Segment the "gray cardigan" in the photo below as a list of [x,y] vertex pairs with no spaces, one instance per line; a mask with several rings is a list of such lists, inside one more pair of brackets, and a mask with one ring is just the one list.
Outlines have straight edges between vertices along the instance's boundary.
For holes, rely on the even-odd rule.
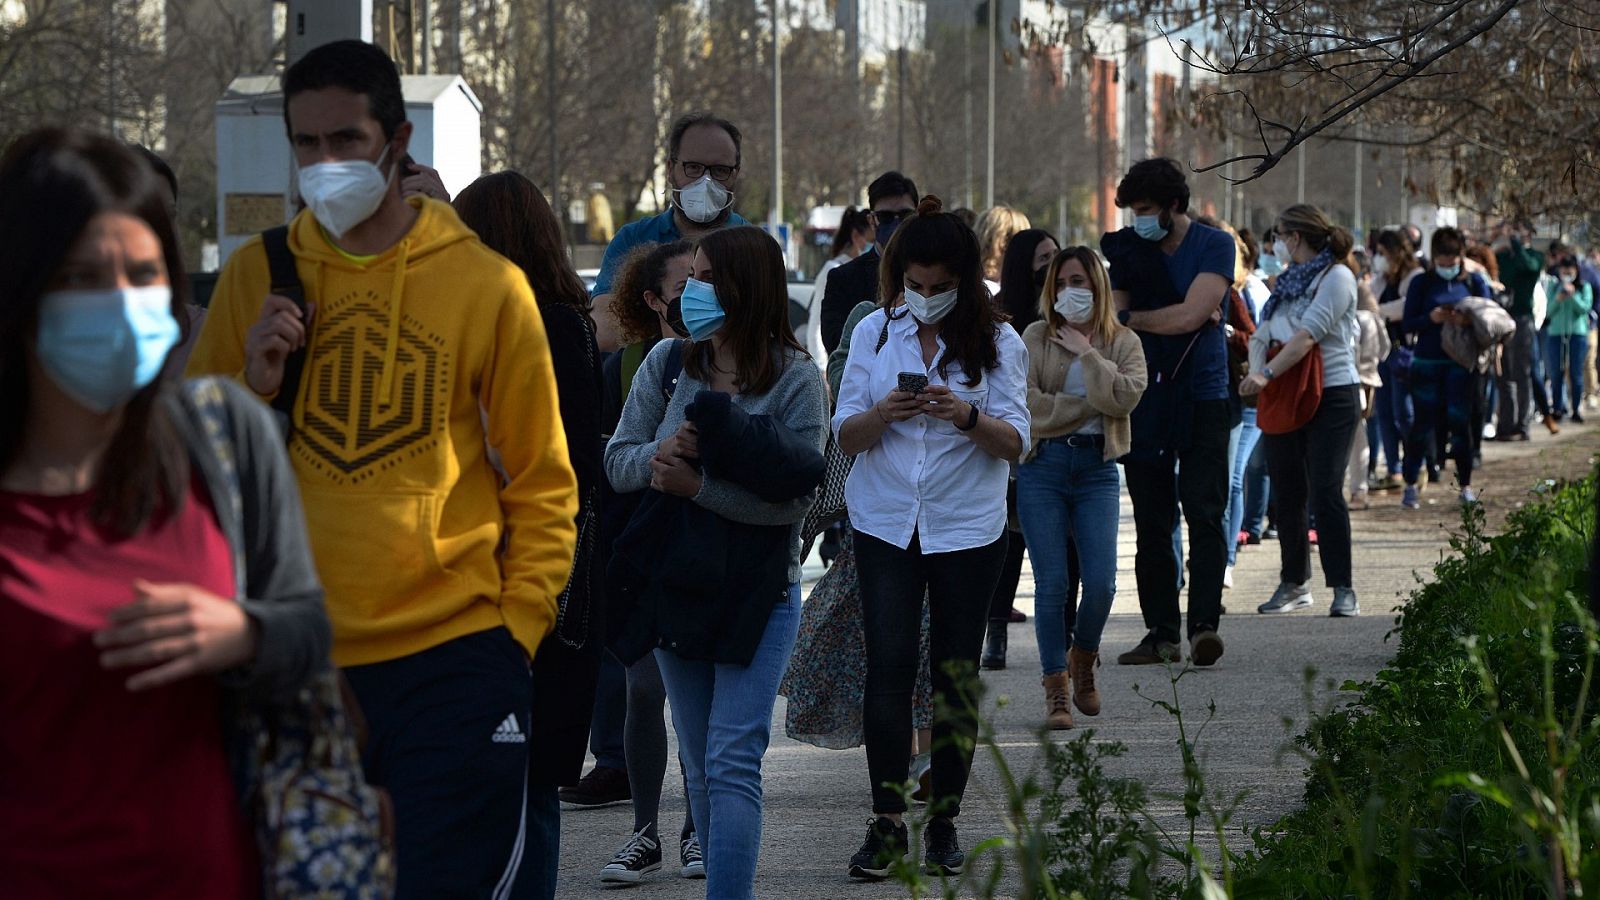
[[[648,489],[652,474],[650,464],[661,442],[677,431],[696,393],[710,388],[683,370],[669,403],[664,403],[659,386],[672,341],[661,341],[650,351],[636,375],[619,422],[605,453],[605,470],[615,491],[625,493]],[[828,419],[822,375],[816,364],[800,352],[786,349],[787,359],[782,374],[770,390],[760,395],[736,394],[733,402],[746,413],[770,415],[820,450],[824,449]],[[788,574],[791,584],[802,580],[798,526],[815,502],[815,492],[785,503],[767,503],[748,490],[707,476],[693,502],[734,522],[755,525],[792,525]]]
[[224,686],[267,700],[287,700],[313,674],[329,665],[331,631],[307,536],[296,479],[284,449],[283,435],[268,408],[228,379],[212,378],[186,382],[171,389],[173,419],[211,496],[222,529],[233,551],[236,574],[242,589],[237,599],[260,629],[257,657],[247,666],[224,673],[219,679]]

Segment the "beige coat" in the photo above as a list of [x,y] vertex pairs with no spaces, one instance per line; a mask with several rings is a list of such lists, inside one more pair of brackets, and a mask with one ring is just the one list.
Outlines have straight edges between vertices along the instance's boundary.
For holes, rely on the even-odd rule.
[[1028,325],[1022,337],[1029,355],[1027,406],[1032,417],[1031,444],[1023,460],[1031,459],[1042,440],[1071,434],[1096,414],[1102,416],[1105,444],[1103,460],[1111,460],[1127,454],[1131,441],[1130,414],[1138,403],[1147,385],[1147,372],[1141,344],[1134,331],[1120,328],[1109,348],[1097,345],[1082,357],[1083,373],[1089,397],[1083,398],[1062,393],[1070,364],[1078,358],[1048,339],[1049,323],[1043,319]]

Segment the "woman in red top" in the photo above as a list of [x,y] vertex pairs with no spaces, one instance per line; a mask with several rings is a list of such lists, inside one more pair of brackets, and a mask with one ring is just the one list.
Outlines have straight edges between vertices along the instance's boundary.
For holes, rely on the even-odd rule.
[[239,510],[220,516],[212,498],[230,496],[206,440],[158,375],[178,338],[187,290],[160,179],[129,148],[109,138],[52,129],[21,137],[0,159],[0,541],[0,896],[8,898],[124,896],[146,898],[254,897],[260,890],[260,867],[225,751],[224,693],[232,690],[279,696],[326,663],[328,631],[287,464],[272,431],[264,410],[230,399],[231,455],[249,525],[238,527]]

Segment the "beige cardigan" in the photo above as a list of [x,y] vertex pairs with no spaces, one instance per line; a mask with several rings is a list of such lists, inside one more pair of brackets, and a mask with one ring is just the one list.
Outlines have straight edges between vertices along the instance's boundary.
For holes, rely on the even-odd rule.
[[1105,443],[1103,459],[1108,461],[1127,454],[1131,441],[1130,413],[1137,405],[1147,385],[1147,372],[1141,342],[1131,329],[1120,328],[1109,348],[1096,346],[1081,357],[1088,398],[1082,398],[1062,393],[1068,369],[1076,357],[1048,339],[1049,323],[1040,319],[1027,327],[1022,337],[1029,355],[1027,402],[1032,419],[1031,444],[1023,460],[1032,459],[1041,441],[1073,433],[1094,415],[1102,415]]

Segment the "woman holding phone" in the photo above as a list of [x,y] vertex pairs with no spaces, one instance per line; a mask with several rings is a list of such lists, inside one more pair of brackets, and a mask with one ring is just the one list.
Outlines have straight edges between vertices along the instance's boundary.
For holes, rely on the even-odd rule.
[[[861,878],[884,878],[908,846],[904,798],[887,784],[902,784],[908,777],[912,691],[918,668],[918,630],[905,625],[919,619],[925,591],[930,609],[930,660],[935,696],[943,695],[948,713],[934,715],[931,820],[924,840],[927,869],[947,874],[963,872],[965,859],[953,825],[967,781],[976,722],[963,694],[974,679],[990,600],[1006,550],[1006,490],[1009,466],[1028,444],[1030,420],[1026,405],[1026,350],[1013,328],[1001,321],[984,287],[978,241],[968,227],[929,196],[886,246],[880,276],[885,307],[865,317],[855,329],[832,427],[841,450],[857,457],[845,489],[860,576],[868,664],[864,720],[874,817],[865,842],[850,862],[850,875]],[[959,679],[951,674],[951,664],[964,671]]]

